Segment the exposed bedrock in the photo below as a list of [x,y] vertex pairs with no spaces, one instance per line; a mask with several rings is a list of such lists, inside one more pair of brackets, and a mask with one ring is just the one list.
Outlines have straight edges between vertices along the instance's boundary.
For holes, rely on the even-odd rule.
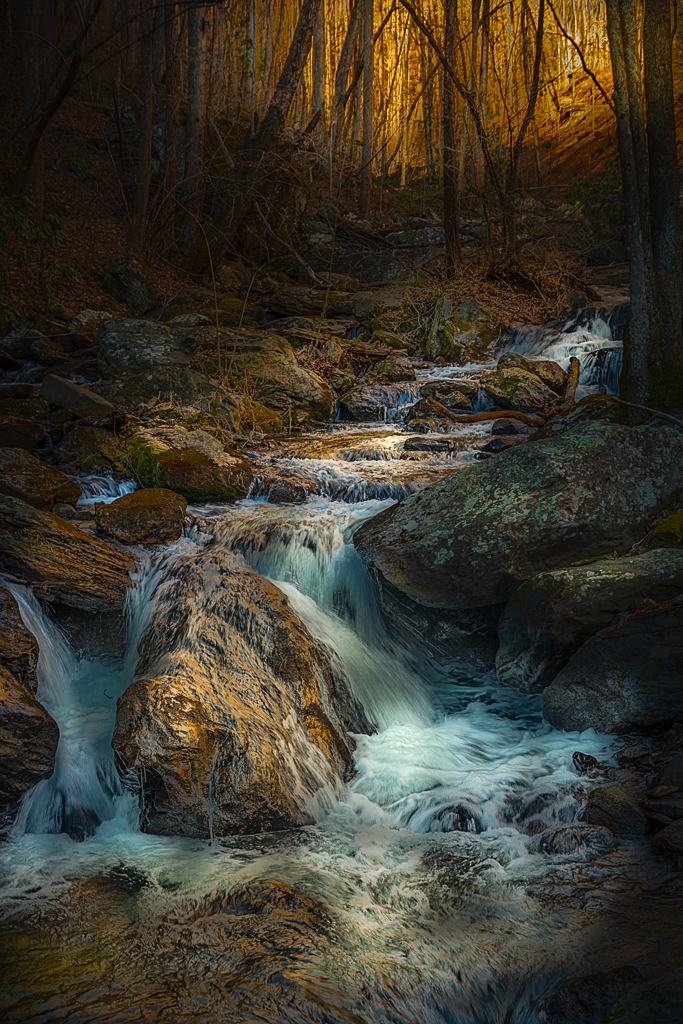
[[683,592],[683,549],[670,548],[617,559],[605,558],[589,564],[554,570],[539,575],[521,585],[507,603],[498,627],[499,643],[496,665],[499,680],[504,684],[529,692],[539,692],[549,686],[560,671],[585,642],[623,616],[674,599]]
[[593,560],[609,553],[625,553],[643,533],[648,520],[674,502],[683,484],[683,436],[673,429],[649,427],[630,428],[614,424],[588,423],[573,432],[516,447],[499,458],[472,465],[411,496],[361,526],[353,540],[375,582],[381,577],[422,606],[446,609],[484,608],[507,601],[521,583],[539,574],[577,561]]
[[113,744],[121,769],[137,776],[142,794],[144,829],[150,833],[204,837],[282,829],[313,822],[353,769],[349,731],[367,731],[371,728],[344,675],[332,667],[329,654],[308,632],[281,591],[249,569],[242,557],[216,547],[179,569],[164,585],[140,645],[139,679],[119,699]]

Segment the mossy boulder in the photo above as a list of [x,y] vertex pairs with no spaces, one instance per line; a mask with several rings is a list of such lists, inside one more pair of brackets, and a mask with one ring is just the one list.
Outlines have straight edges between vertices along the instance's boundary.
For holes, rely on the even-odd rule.
[[482,377],[481,382],[482,389],[496,408],[543,415],[559,403],[558,395],[548,387],[537,375],[519,367],[510,367],[497,370]]
[[48,600],[86,611],[119,612],[123,609],[134,563],[130,555],[110,544],[89,535],[74,525],[52,513],[38,510],[16,498],[0,496],[0,566],[23,579],[36,582],[40,596]]
[[628,552],[654,515],[670,506],[683,484],[683,436],[676,429],[589,424],[582,430],[514,448],[502,458],[476,463],[409,497],[362,525],[353,539],[365,563],[381,572],[392,584],[422,604],[433,607],[456,608],[482,607],[508,600],[521,583],[543,572],[575,561]]
[[[329,316],[340,307],[351,303],[352,297],[351,293],[325,289],[308,288],[299,286],[290,286],[279,290],[268,298],[268,307],[272,312],[285,316],[314,316],[325,315]],[[349,304],[349,313],[351,308]]]
[[197,502],[210,501],[231,502],[246,496],[252,481],[252,470],[249,461],[233,449],[223,444],[206,431],[200,429],[188,430],[179,426],[140,428],[126,443],[128,467],[136,479],[145,487],[162,487],[175,492],[190,501]]
[[597,394],[586,396],[567,410],[554,416],[547,424],[529,436],[530,441],[542,440],[568,433],[576,429],[583,429],[587,423],[597,423],[614,424],[622,422],[623,416],[623,409],[613,396]]
[[375,343],[399,350],[405,350],[412,351],[413,347],[410,343],[398,335],[391,332],[379,329],[374,329],[372,339]]
[[77,501],[82,493],[81,487],[60,471],[46,465],[25,449],[21,448],[0,448],[0,493],[19,498],[37,508],[47,508],[59,502],[71,503]]
[[113,431],[86,425],[78,425],[67,434],[54,449],[54,462],[73,473],[107,473],[114,472],[120,474],[125,472],[125,448],[119,436]]
[[397,355],[388,357],[379,361],[365,377],[369,379],[380,379],[392,383],[408,381],[416,381],[416,376],[412,364],[406,357]]
[[529,359],[516,352],[506,352],[500,358],[496,367],[500,371],[515,368],[522,369],[538,377],[547,387],[558,395],[563,395],[568,381],[568,374],[556,361],[539,359],[535,360]]
[[35,397],[26,397],[24,398],[10,398],[0,399],[0,414],[13,417],[34,421],[43,421],[48,419],[50,415],[50,407],[47,401],[41,398]]
[[648,539],[648,548],[653,549],[683,548],[683,509],[679,509],[674,513],[659,520]]
[[606,558],[586,565],[564,568],[541,574],[521,585],[511,597],[500,620],[498,632],[500,642],[496,662],[498,678],[503,684],[529,692],[539,692],[549,685],[572,656],[591,637],[614,622],[618,615],[635,612],[672,599],[683,593],[683,550],[674,549],[650,552],[618,559]]
[[683,597],[666,604],[629,615],[595,635],[581,647],[543,692],[543,711],[547,720],[558,728],[581,731],[588,729],[615,734],[667,728],[683,713]]
[[98,533],[125,544],[156,544],[177,540],[181,533],[187,505],[186,499],[180,495],[163,488],[146,488],[120,497],[108,504],[100,506],[97,510],[95,520]]

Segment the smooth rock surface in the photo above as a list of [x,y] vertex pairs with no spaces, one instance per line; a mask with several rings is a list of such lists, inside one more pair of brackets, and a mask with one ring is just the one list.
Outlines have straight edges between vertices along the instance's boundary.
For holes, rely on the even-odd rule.
[[126,593],[130,583],[129,573],[135,563],[129,554],[103,541],[90,536],[70,523],[51,513],[37,510],[16,498],[0,496],[0,566],[22,579],[37,582],[36,592],[45,599],[88,611],[120,612],[124,605]]
[[558,728],[582,731],[589,728],[613,734],[667,727],[683,712],[683,597],[667,605],[630,615],[599,633],[585,643],[543,692],[543,711],[547,720]]
[[648,829],[647,820],[634,796],[621,784],[616,783],[595,788],[589,795],[586,811],[586,821],[588,825],[608,828],[616,835],[644,835]]
[[551,410],[559,401],[558,395],[545,384],[535,373],[531,373],[524,369],[515,366],[507,368],[501,368],[481,378],[482,389],[497,408],[541,415]]
[[568,374],[556,361],[540,359],[531,360],[516,352],[506,352],[499,358],[497,366],[498,371],[506,370],[512,368],[519,368],[538,377],[547,387],[558,395],[563,395],[568,379]]
[[396,407],[404,397],[416,397],[418,390],[418,385],[409,383],[386,384],[362,381],[340,397],[340,404],[356,421],[375,421],[384,419],[388,409]]
[[360,526],[353,540],[367,567],[374,567],[394,586],[425,606],[448,608],[482,607],[507,601],[524,580],[577,559],[594,559],[607,553],[628,551],[655,513],[669,507],[683,484],[683,437],[678,431],[659,428],[590,424],[577,432],[519,446],[502,457],[476,463],[409,497]]
[[346,730],[368,731],[369,725],[344,676],[333,670],[328,653],[310,635],[283,595],[272,583],[252,572],[240,556],[217,547],[179,568],[175,579],[165,587],[140,645],[139,681],[133,683],[119,700],[113,745],[126,770],[138,774],[144,798],[143,829],[156,834],[207,837],[281,829],[312,822],[354,768]]
[[499,624],[499,647],[495,663],[500,683],[529,692],[540,692],[550,684],[569,659],[586,641],[613,622],[619,613],[632,612],[650,602],[666,602],[683,593],[683,549],[647,552],[619,559],[605,559],[585,565],[555,570],[535,577],[520,586],[507,603]]
[[252,471],[250,462],[235,450],[224,445],[206,431],[199,429],[189,430],[180,426],[157,427],[140,428],[127,440],[128,465],[134,476],[145,487],[162,487],[181,495],[189,501],[235,501],[247,495],[252,479]]
[[82,492],[81,487],[60,471],[46,465],[23,448],[0,448],[0,494],[18,498],[37,508],[47,508],[59,502],[71,503],[78,500]]
[[77,418],[87,418],[104,419],[114,413],[114,406],[102,397],[84,386],[67,380],[55,374],[48,374],[43,380],[40,395],[45,399],[60,408],[70,410]]
[[163,488],[148,488],[124,495],[97,509],[95,520],[98,533],[124,544],[156,544],[177,540],[181,533],[187,505],[185,497]]

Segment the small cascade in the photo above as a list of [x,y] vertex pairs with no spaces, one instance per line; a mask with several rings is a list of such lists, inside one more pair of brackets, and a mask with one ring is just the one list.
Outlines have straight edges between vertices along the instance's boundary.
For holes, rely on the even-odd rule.
[[619,380],[623,363],[623,351],[621,347],[613,347],[611,348],[603,348],[585,355],[582,360],[579,382],[582,386],[603,388],[609,394],[619,394]]
[[110,475],[94,475],[77,478],[83,493],[77,504],[84,505],[92,504],[96,502],[110,502],[121,496],[134,492],[137,488],[137,482],[131,479],[120,480]]

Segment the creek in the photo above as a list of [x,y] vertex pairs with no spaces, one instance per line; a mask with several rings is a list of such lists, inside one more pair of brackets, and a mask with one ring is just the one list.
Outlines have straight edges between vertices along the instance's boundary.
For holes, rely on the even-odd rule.
[[[282,456],[322,481],[321,492],[301,506],[272,505],[256,496],[231,506],[197,507],[182,539],[151,554],[139,551],[138,572],[129,592],[127,651],[120,660],[94,660],[74,651],[28,590],[10,582],[25,623],[40,641],[38,697],[61,728],[55,774],[27,793],[0,855],[0,960],[4,963],[3,1020],[19,1023],[40,1021],[301,1022],[372,1024],[542,1024],[544,998],[574,972],[664,958],[679,929],[668,868],[650,855],[646,841],[614,843],[598,830],[585,839],[579,827],[554,854],[543,853],[535,837],[550,827],[580,823],[589,782],[572,765],[576,749],[609,763],[617,747],[609,736],[557,732],[542,720],[540,699],[498,686],[494,673],[478,673],[464,664],[434,663],[414,641],[402,643],[388,633],[351,537],[361,523],[412,490],[477,458],[491,423],[453,429],[453,451],[417,461],[400,458],[408,434],[399,422],[336,425],[283,450]],[[310,631],[345,670],[377,731],[356,737],[355,776],[335,792],[310,793],[315,824],[286,832],[202,840],[144,834],[140,828],[137,796],[117,773],[111,743],[117,698],[136,677],[137,645],[160,587],[181,561],[195,558],[209,539],[243,553],[254,570],[276,583]],[[91,479],[84,501],[113,499],[117,486]]]

